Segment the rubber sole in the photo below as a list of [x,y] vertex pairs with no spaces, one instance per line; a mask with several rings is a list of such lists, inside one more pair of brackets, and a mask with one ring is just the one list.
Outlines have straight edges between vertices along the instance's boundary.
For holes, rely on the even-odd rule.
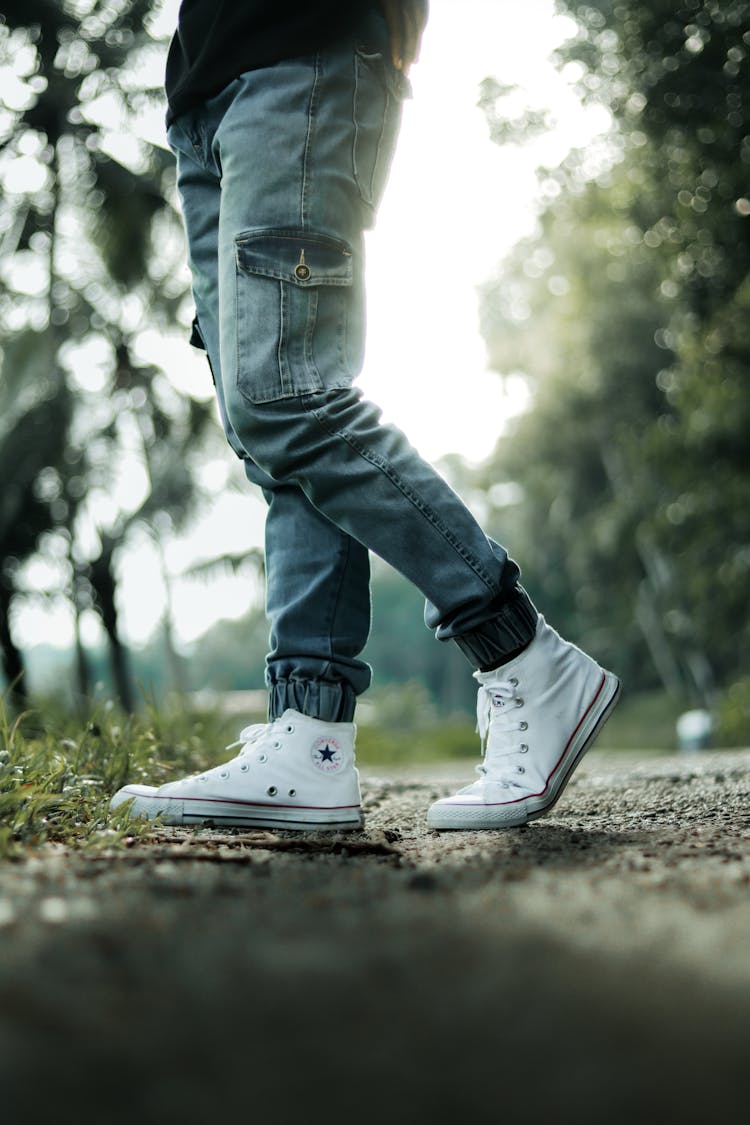
[[[297,831],[330,831],[355,830],[362,827],[363,819],[359,806],[332,809],[316,808],[283,807],[226,801],[177,798],[153,798],[135,793],[130,812],[131,818],[159,819],[161,824],[171,826],[273,828]],[[122,791],[124,799],[128,799],[126,786]]]
[[428,827],[438,830],[488,830],[523,826],[530,821],[548,814],[560,798],[570,778],[586,752],[590,749],[619,700],[621,689],[620,681],[612,673],[604,672],[602,684],[597,697],[572,737],[554,772],[550,777],[543,793],[511,802],[490,804],[481,802],[438,802],[429,809],[427,817]]

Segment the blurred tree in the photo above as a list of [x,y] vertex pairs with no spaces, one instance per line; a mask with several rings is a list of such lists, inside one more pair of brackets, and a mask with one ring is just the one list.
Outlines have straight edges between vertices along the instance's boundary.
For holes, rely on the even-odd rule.
[[[750,2],[598,2],[558,4],[577,21],[577,33],[559,53],[560,62],[585,99],[600,101],[612,115],[613,127],[603,142],[571,157],[562,168],[540,174],[544,208],[537,235],[515,253],[504,276],[484,293],[484,327],[497,369],[526,371],[536,390],[533,411],[516,425],[485,475],[523,483],[525,503],[505,513],[520,535],[530,584],[571,623],[573,636],[597,632],[602,649],[644,685],[644,659],[630,622],[638,619],[660,678],[672,688],[682,684],[704,703],[711,698],[713,671],[725,685],[747,662],[750,637],[745,590],[750,559],[750,486],[746,433],[750,410],[748,302],[750,295],[750,203],[747,199],[750,95]],[[485,85],[485,106],[493,123],[494,88]]]
[[442,715],[474,709],[476,701],[476,686],[469,675],[470,669],[465,658],[455,645],[438,642],[424,624],[424,598],[408,581],[376,558],[373,562],[372,602],[373,628],[362,657],[374,667],[374,688],[419,681],[425,685],[430,698]]
[[6,343],[0,357],[0,478],[4,482],[0,504],[0,655],[5,680],[13,686],[13,693],[23,700],[26,694],[22,656],[14,642],[10,626],[10,607],[18,565],[37,548],[38,537],[53,524],[52,502],[56,483],[52,466],[62,458],[72,399],[64,381],[49,379],[55,365],[55,356],[51,352],[49,339],[31,334],[17,336]]
[[[653,504],[661,483],[641,471],[643,420],[656,417],[664,403],[655,379],[666,357],[655,337],[669,309],[659,290],[659,277],[626,215],[633,185],[619,173],[606,188],[593,182],[582,192],[565,194],[541,218],[540,234],[518,246],[499,279],[485,290],[483,324],[493,364],[500,369],[528,371],[535,387],[534,409],[517,419],[479,479],[497,510],[490,523],[497,536],[510,542],[524,562],[524,582],[562,629],[613,662],[634,681],[648,686],[646,643],[669,687],[678,688],[682,678],[650,611],[655,601],[650,549],[641,528],[644,503]],[[633,630],[633,594],[640,589],[644,635]],[[521,482],[523,504],[517,493],[498,486],[497,480]]]
[[[15,387],[24,382],[45,399],[50,420],[43,441],[33,441],[33,416],[20,415],[14,428],[14,441],[36,450],[27,490],[46,486],[37,507],[22,505],[24,551],[0,543],[6,609],[23,559],[36,550],[41,532],[52,527],[70,543],[68,591],[77,617],[89,607],[98,610],[110,642],[114,676],[123,704],[132,702],[125,651],[119,635],[115,594],[118,550],[129,527],[169,511],[176,520],[185,518],[196,497],[195,464],[211,410],[179,394],[164,375],[137,359],[140,334],[156,325],[164,329],[176,320],[185,299],[181,234],[174,207],[173,162],[165,150],[136,140],[131,118],[162,93],[141,76],[150,51],[156,49],[150,30],[156,0],[70,0],[6,2],[0,28],[0,63],[5,80],[0,123],[0,180],[6,189],[0,213],[3,256],[0,268],[0,334],[17,353],[45,351],[49,363],[41,381],[28,363],[19,367]],[[77,627],[79,688],[86,690],[86,667]],[[12,640],[6,612],[3,636],[7,666]]]

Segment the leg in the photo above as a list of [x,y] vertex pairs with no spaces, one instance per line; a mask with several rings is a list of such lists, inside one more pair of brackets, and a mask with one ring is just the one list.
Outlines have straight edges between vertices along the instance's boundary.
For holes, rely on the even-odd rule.
[[201,132],[187,121],[170,129],[170,140],[177,153],[179,187],[185,219],[200,342],[206,347],[215,381],[220,412],[229,443],[244,461],[247,478],[262,489],[269,506],[266,528],[267,611],[271,628],[271,650],[268,657],[269,717],[275,720],[290,707],[322,720],[351,721],[357,696],[370,685],[370,667],[358,658],[369,634],[369,557],[366,549],[319,513],[295,484],[280,485],[249,458],[227,418],[220,364],[218,289],[218,236],[221,201],[220,179],[202,152]]
[[[314,509],[358,542],[371,546],[419,585],[428,599],[427,617],[441,637],[453,636],[475,663],[495,670],[513,650],[526,649],[503,670],[480,673],[480,729],[488,734],[486,763],[479,784],[430,810],[433,827],[498,827],[521,823],[550,809],[617,699],[618,681],[547,627],[517,585],[518,570],[501,547],[488,540],[444,481],[422,462],[397,430],[379,425],[379,413],[351,389],[362,342],[361,292],[363,216],[376,205],[373,187],[385,130],[366,133],[372,99],[384,98],[387,123],[391,81],[366,58],[340,50],[312,60],[299,60],[239,79],[209,105],[203,123],[222,190],[219,227],[220,395],[240,450],[279,486],[301,489]],[[229,816],[268,816],[266,803],[258,801],[259,772],[249,799],[222,798],[222,783],[233,776],[234,762],[206,775],[154,791],[125,790],[147,816],[156,808],[183,823],[192,808],[199,818],[215,807],[229,808]],[[322,772],[352,766],[344,748],[326,733],[312,745]],[[339,810],[320,801],[316,811],[330,822]],[[298,720],[307,717],[286,712],[290,738]],[[311,764],[301,741],[300,777]],[[264,157],[277,150],[285,157],[275,166]],[[358,115],[362,74],[367,106]],[[513,713],[528,702],[527,719],[519,721]],[[201,799],[201,783],[211,781],[210,798]],[[256,752],[258,767],[269,759],[264,747]],[[353,784],[348,779],[342,793],[354,800]],[[278,816],[275,785],[267,790]],[[529,743],[519,742],[515,731],[528,731]],[[265,737],[281,733],[277,722]]]
[[350,722],[354,716],[356,697],[369,687],[371,676],[370,666],[358,658],[370,629],[369,556],[367,549],[338,528],[312,506],[302,491],[294,485],[280,485],[262,473],[250,459],[245,464],[248,479],[261,485],[269,507],[266,523],[266,611],[270,626],[270,650],[267,660],[267,677],[269,688],[269,717],[276,718],[289,708],[332,722]]
[[[397,429],[379,424],[379,412],[350,385],[360,368],[364,329],[362,228],[368,223],[394,134],[398,108],[393,89],[394,77],[383,61],[342,48],[314,58],[294,60],[243,76],[205,107],[204,123],[222,186],[219,256],[222,389],[230,424],[247,455],[274,481],[302,489],[313,507],[344,532],[386,559],[419,587],[428,599],[427,620],[441,639],[454,637],[479,668],[526,644],[534,634],[537,614],[517,584],[518,569],[500,546],[491,542],[447,483],[420,458]],[[372,104],[382,102],[379,129],[372,129]]]
[[[358,57],[342,50],[314,59],[296,60],[263,75],[245,75],[228,94],[212,139],[215,158],[221,163],[224,188],[219,270],[222,299],[222,368],[229,418],[243,446],[275,481],[296,485],[331,522],[385,558],[423,590],[428,601],[427,618],[441,638],[453,637],[480,670],[480,729],[487,734],[487,761],[475,786],[430,811],[433,827],[504,827],[523,823],[550,810],[617,700],[619,682],[578,649],[559,638],[536,613],[517,584],[518,569],[499,545],[490,542],[446,483],[419,458],[396,428],[380,425],[379,412],[351,387],[361,353],[362,226],[370,204],[351,169],[371,168],[357,146]],[[274,139],[285,155],[283,167],[251,164],[251,152],[271,149]],[[527,717],[519,721],[514,712],[523,706]],[[354,104],[353,119],[343,108]],[[516,731],[528,731],[526,743]]]

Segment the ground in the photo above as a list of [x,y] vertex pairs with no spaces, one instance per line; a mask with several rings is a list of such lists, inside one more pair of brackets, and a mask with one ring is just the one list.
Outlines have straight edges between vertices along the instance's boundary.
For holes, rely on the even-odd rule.
[[51,847],[0,867],[0,1107],[6,1125],[53,1121],[57,1115],[105,1123],[222,1120],[405,1122],[538,1122],[713,1121],[724,1115],[746,1120],[750,1026],[750,751],[626,757],[591,752],[551,816],[520,830],[440,834],[425,830],[427,803],[468,779],[465,765],[363,774],[367,824],[363,833],[335,835],[159,829],[145,842],[93,856]]

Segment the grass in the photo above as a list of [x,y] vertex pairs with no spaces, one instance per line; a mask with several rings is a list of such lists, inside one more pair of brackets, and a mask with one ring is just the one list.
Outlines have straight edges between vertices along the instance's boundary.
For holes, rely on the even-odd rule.
[[454,719],[398,728],[385,728],[373,725],[358,725],[357,740],[357,760],[359,764],[376,766],[385,765],[427,763],[462,758],[479,760],[479,742],[470,720]]
[[50,841],[98,850],[149,830],[146,822],[129,822],[125,810],[109,811],[109,796],[128,781],[160,784],[175,777],[199,770],[225,756],[223,749],[230,739],[225,722],[212,715],[187,714],[176,708],[168,711],[158,710],[150,700],[141,714],[126,718],[109,704],[98,705],[84,720],[53,708],[27,711],[12,718],[0,700],[0,856],[11,857],[23,854],[27,848]]
[[[83,719],[49,704],[13,717],[0,698],[0,856],[13,857],[48,841],[94,850],[115,846],[148,831],[148,822],[129,822],[125,810],[108,811],[109,798],[123,783],[135,781],[157,785],[227,760],[226,746],[237,737],[237,720],[188,710],[176,703],[160,707],[149,697],[139,715],[126,717],[110,704],[96,704]],[[357,742],[359,763],[371,766],[435,762],[453,759],[479,760],[479,744],[470,719],[403,718],[399,721],[360,723]],[[596,745],[602,749],[675,750],[675,719],[683,708],[660,692],[623,699]]]

